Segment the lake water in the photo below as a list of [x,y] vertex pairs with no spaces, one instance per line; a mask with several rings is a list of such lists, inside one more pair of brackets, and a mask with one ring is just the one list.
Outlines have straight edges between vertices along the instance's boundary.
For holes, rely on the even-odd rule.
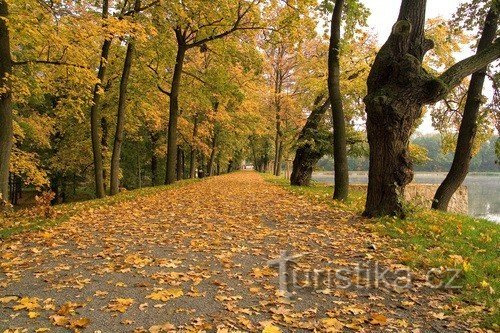
[[[463,185],[467,186],[469,197],[469,205],[468,210],[470,215],[488,219],[500,223],[500,173],[487,173],[483,174],[479,173],[470,173],[467,177]],[[447,173],[437,173],[415,172],[414,182],[418,183],[433,184],[440,184],[445,177]],[[367,172],[350,172],[350,182],[353,184],[365,184],[369,181]],[[312,178],[318,182],[333,184],[333,173],[329,172],[314,172]]]

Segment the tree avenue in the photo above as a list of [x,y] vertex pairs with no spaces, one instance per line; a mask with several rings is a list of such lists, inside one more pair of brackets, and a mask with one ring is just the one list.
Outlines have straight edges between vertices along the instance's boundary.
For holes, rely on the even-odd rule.
[[[434,197],[433,208],[446,210],[451,197],[466,177],[470,160],[482,144],[498,134],[498,74],[493,63],[499,58],[498,1],[477,1],[460,5],[452,19],[432,18],[426,21],[426,0],[402,0],[398,17],[386,42],[379,47],[373,28],[366,22],[371,13],[363,0],[188,0],[180,2],[157,0],[117,1],[113,0],[91,1],[0,0],[0,188],[3,211],[12,205],[35,205],[35,194],[46,193],[52,204],[117,194],[122,190],[173,183],[182,179],[214,176],[252,165],[254,170],[290,177],[291,185],[308,186],[318,162],[324,155],[333,156],[334,182],[333,200],[349,199],[349,166],[352,159],[369,156],[369,176],[364,216],[405,216],[403,195],[406,186],[413,180],[413,161],[426,161],[428,150],[410,142],[425,113],[429,111],[435,128],[441,132],[443,150],[455,152],[450,172]],[[477,53],[457,62],[458,52],[471,44]],[[483,96],[483,86],[493,82],[494,96]],[[481,31],[476,37],[468,31]]]

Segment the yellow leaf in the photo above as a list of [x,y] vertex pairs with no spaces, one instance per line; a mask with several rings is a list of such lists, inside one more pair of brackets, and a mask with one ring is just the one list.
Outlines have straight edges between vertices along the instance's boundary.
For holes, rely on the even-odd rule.
[[325,319],[321,319],[321,323],[324,328],[326,332],[341,332],[344,325],[340,321],[335,318],[323,318]]
[[118,299],[114,299],[108,306],[109,311],[115,311],[123,313],[127,310],[130,305],[133,304],[134,300],[130,298],[116,298]]
[[13,309],[16,310],[20,310],[24,309],[29,310],[33,310],[41,307],[40,306],[38,303],[38,298],[34,298],[24,297],[19,300],[18,301],[19,304],[14,306]]
[[175,330],[176,328],[175,326],[169,323],[166,323],[162,325],[155,325],[150,327],[148,331],[150,333],[154,333],[169,332]]
[[263,333],[280,333],[282,332],[280,328],[271,324],[269,324],[265,326],[262,332]]
[[90,323],[90,320],[87,318],[80,318],[78,319],[74,319],[70,321],[70,328],[83,328],[87,327]]
[[180,297],[184,294],[182,289],[178,288],[169,288],[171,289],[164,290],[160,290],[156,292],[155,292],[145,297],[153,300],[157,300],[165,302],[171,299]]
[[40,315],[39,313],[34,311],[31,311],[28,313],[28,317],[32,319],[35,318],[39,317]]
[[19,297],[15,296],[8,296],[0,298],[0,303],[8,303],[12,301],[16,301]]
[[386,325],[387,323],[387,317],[381,314],[375,314],[373,315],[372,316],[372,320],[369,322],[373,325]]
[[67,317],[55,314],[51,316],[50,317],[50,318],[55,326],[66,326],[69,321],[69,320]]

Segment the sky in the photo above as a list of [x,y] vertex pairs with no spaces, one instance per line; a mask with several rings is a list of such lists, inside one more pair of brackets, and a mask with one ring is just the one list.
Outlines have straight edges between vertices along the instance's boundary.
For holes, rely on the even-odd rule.
[[[401,0],[360,0],[371,10],[371,15],[368,21],[369,26],[371,27],[378,37],[379,45],[383,44],[389,35],[393,24],[395,23],[398,16]],[[450,18],[463,1],[459,0],[429,0],[427,3],[426,15],[427,19],[437,17]],[[426,134],[435,132],[432,126],[430,115],[426,114],[422,123],[418,130],[421,133]],[[469,47],[465,47],[462,53],[457,55],[457,61],[471,54]]]

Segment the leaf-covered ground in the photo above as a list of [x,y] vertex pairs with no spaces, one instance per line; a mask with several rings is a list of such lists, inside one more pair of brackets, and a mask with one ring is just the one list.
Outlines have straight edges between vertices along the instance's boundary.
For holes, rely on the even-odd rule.
[[[466,315],[481,308],[452,305],[450,292],[426,286],[425,272],[412,271],[410,289],[404,288],[406,276],[396,272],[403,267],[389,254],[393,249],[389,239],[376,237],[366,226],[369,221],[320,203],[316,203],[266,182],[257,173],[243,172],[218,177],[89,211],[80,212],[61,225],[44,230],[15,235],[0,243],[0,331],[63,332],[70,330],[89,332],[186,332],[213,331],[285,332],[290,331],[345,332],[439,332],[480,331]],[[293,286],[294,295],[288,300],[278,290],[278,272],[267,265],[268,260],[277,258],[284,249],[299,256],[294,267],[300,287]],[[374,274],[378,266],[379,273],[389,269],[385,276],[389,283],[376,282]],[[313,275],[313,270],[326,270]],[[348,281],[354,286],[344,288]],[[319,276],[317,280],[305,278]]]

